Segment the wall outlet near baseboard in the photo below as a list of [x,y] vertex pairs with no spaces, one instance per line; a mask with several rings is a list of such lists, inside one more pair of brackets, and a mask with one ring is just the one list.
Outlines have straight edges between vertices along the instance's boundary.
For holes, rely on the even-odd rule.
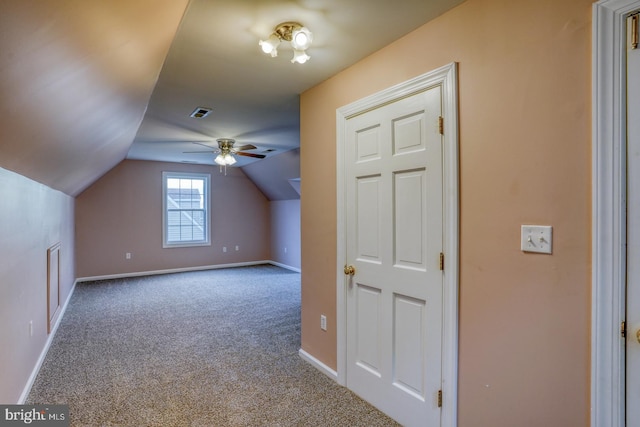
[[235,248],[236,251],[239,251],[239,245],[236,245]]
[[327,329],[327,320],[325,315],[321,315],[320,318],[320,326],[323,331],[326,331]]
[[132,254],[130,252],[126,252],[125,255],[125,259],[130,260],[132,258]]

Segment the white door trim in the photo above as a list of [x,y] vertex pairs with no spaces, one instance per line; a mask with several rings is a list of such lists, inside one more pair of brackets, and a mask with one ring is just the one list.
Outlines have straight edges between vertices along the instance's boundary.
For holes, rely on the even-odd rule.
[[337,379],[340,384],[346,385],[346,289],[343,268],[346,262],[346,205],[344,186],[345,182],[345,165],[344,146],[346,139],[346,122],[348,118],[371,109],[437,85],[442,85],[444,128],[443,154],[444,224],[443,228],[445,263],[443,302],[443,362],[442,370],[443,386],[442,427],[455,427],[457,423],[458,318],[458,286],[459,220],[458,201],[459,197],[458,184],[458,146],[457,65],[452,63],[433,71],[387,89],[340,108],[336,111],[337,155],[337,268],[336,274],[337,294],[336,320],[337,324]]
[[625,299],[626,183],[625,157],[626,153],[626,94],[624,74],[626,68],[624,51],[626,42],[625,17],[628,13],[640,7],[640,0],[601,0],[593,5],[592,86],[592,328],[591,349],[591,427],[623,427],[625,423],[625,355],[624,340],[620,335],[620,324],[625,318]]

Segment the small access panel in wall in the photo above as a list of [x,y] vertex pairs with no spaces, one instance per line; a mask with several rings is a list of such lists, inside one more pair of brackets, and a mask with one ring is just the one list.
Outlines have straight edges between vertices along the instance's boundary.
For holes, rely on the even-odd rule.
[[56,323],[61,311],[60,294],[60,243],[56,243],[47,250],[47,325],[48,334],[52,332],[53,327]]

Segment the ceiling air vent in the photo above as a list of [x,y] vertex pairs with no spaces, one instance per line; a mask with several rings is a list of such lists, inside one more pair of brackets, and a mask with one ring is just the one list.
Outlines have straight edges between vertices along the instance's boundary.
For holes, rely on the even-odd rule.
[[190,117],[199,119],[204,118],[210,114],[212,110],[212,108],[202,107],[197,107],[190,115]]

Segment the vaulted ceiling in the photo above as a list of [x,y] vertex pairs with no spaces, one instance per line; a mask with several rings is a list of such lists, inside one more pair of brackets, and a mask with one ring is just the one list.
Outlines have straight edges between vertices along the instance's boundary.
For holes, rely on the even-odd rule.
[[[282,194],[278,189],[268,189],[284,169],[283,162],[295,162],[298,156],[275,157],[300,147],[298,95],[458,4],[464,0],[283,0],[130,0],[124,1],[102,0],[4,0],[0,5],[0,165],[73,196],[78,194],[125,158],[177,162],[213,164],[212,153],[189,153],[207,149],[192,142],[214,146],[216,138],[236,138],[238,145],[252,144],[258,147],[251,152],[268,156],[263,160],[240,156],[238,166],[245,167],[257,160],[267,166],[247,168],[248,175],[268,194]],[[311,29],[315,38],[308,53],[312,58],[305,64],[291,64],[291,47],[283,46],[277,59],[261,53],[257,41],[268,37],[278,23],[294,20]],[[188,116],[198,107],[212,107],[211,114],[200,120]]]

